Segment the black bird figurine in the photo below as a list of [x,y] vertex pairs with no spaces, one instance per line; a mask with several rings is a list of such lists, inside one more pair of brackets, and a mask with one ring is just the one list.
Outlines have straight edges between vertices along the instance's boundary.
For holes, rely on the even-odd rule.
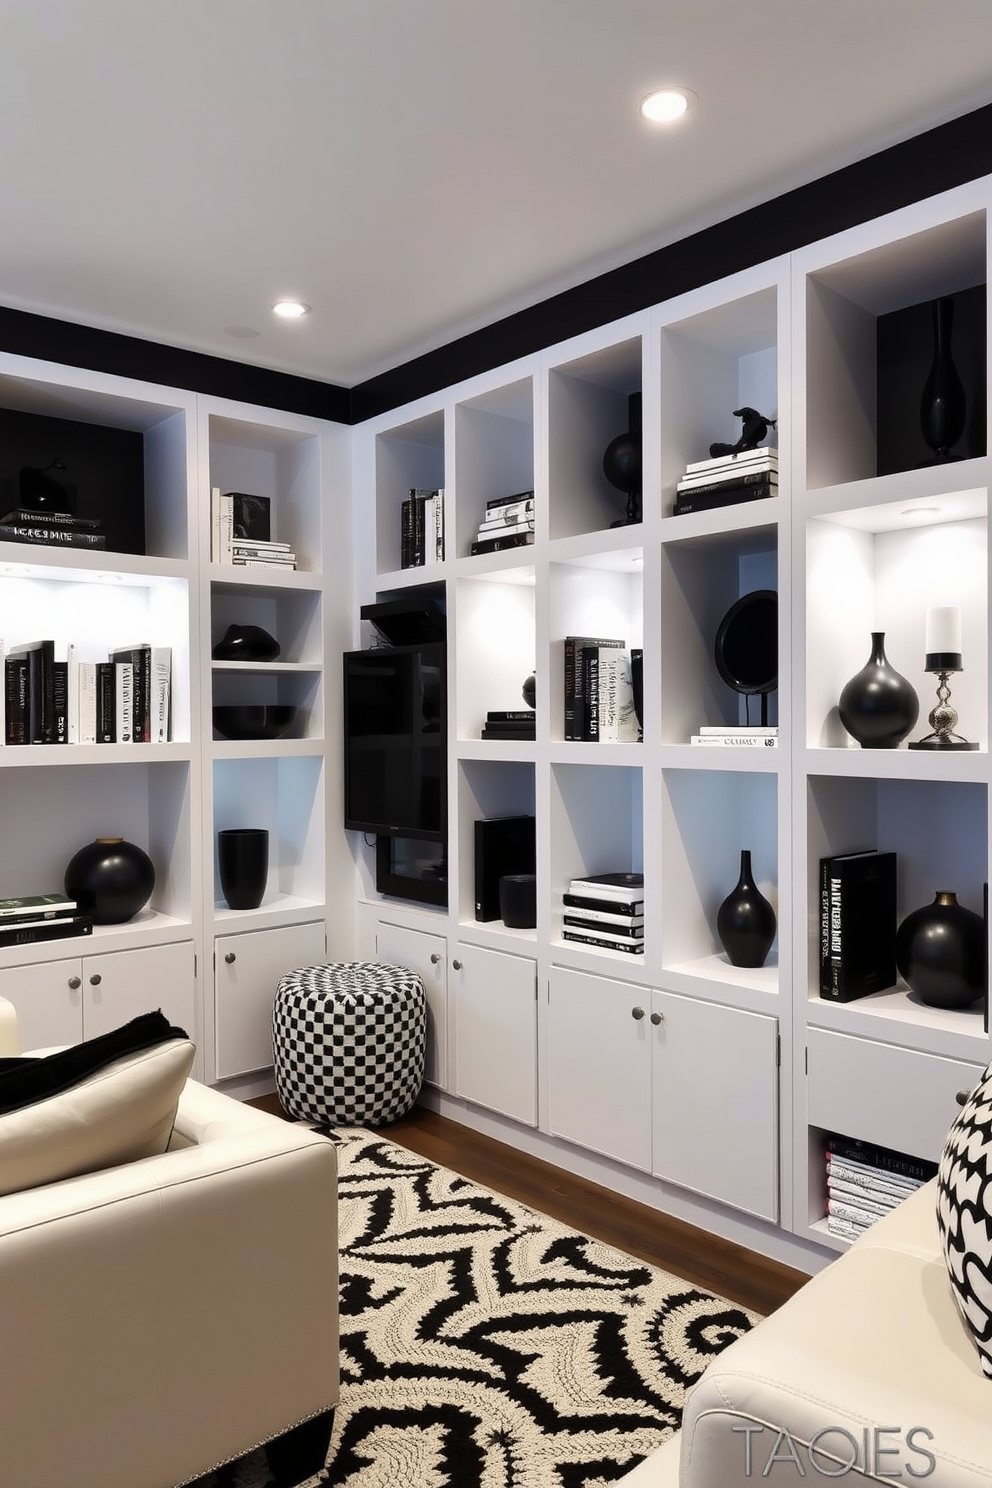
[[709,448],[709,455],[714,458],[738,454],[744,451],[758,448],[766,437],[770,426],[774,427],[777,423],[776,419],[767,417],[750,407],[743,407],[733,411],[735,417],[743,419],[742,433],[735,445],[719,442],[712,443]]

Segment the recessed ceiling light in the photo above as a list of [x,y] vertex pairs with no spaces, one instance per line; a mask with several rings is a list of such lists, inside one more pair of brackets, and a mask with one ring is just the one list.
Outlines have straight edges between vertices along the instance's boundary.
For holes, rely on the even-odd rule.
[[921,518],[926,516],[939,514],[941,510],[940,506],[930,505],[922,505],[903,509],[900,514],[908,517]]
[[653,123],[673,123],[682,118],[693,106],[697,100],[696,95],[689,90],[678,87],[668,87],[653,92],[642,98],[639,104],[639,111],[644,118]]
[[287,319],[298,319],[309,313],[310,307],[302,302],[294,300],[280,300],[271,306],[274,315]]

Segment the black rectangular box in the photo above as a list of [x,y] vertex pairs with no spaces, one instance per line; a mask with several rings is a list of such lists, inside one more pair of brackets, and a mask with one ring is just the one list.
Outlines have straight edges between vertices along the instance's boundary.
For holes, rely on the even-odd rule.
[[499,881],[504,874],[534,873],[535,869],[535,816],[525,816],[476,820],[474,825],[475,843],[475,917],[477,921],[500,920]]

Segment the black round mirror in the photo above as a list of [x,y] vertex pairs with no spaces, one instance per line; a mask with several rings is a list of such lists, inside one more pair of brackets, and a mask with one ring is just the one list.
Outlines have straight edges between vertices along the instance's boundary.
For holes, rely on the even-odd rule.
[[757,590],[743,596],[732,605],[720,622],[715,641],[715,662],[720,675],[731,688],[741,694],[765,694],[777,688],[778,662],[778,606],[777,593],[772,590]]

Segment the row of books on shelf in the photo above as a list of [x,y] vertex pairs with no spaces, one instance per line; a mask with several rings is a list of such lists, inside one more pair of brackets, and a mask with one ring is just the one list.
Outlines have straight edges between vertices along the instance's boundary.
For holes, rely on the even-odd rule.
[[828,1134],[825,1141],[827,1204],[827,1228],[830,1233],[853,1241],[936,1174],[937,1163],[914,1158],[887,1148],[838,1135]]
[[569,635],[564,638],[564,662],[563,739],[590,742],[638,742],[641,736],[634,691],[634,668],[639,665],[642,653],[639,648],[628,650],[624,639]]
[[54,892],[43,894],[0,899],[0,946],[13,946],[92,934],[93,922],[89,916],[80,913],[78,903],[61,893]]
[[444,488],[409,488],[409,494],[400,504],[400,568],[418,567],[442,561],[444,557]]
[[46,510],[37,511],[26,508],[15,508],[6,512],[0,519],[0,541],[33,544],[57,548],[73,548],[103,550],[107,547],[102,523],[97,519]]
[[572,878],[563,896],[563,940],[636,955],[644,952],[644,918],[643,876],[640,872],[617,871]]
[[223,492],[215,486],[211,491],[211,562],[238,566],[296,570],[297,556],[288,543],[271,540],[271,501],[270,497],[241,492]]
[[778,450],[770,445],[733,455],[713,457],[688,464],[684,475],[677,483],[673,515],[684,514],[778,495]]
[[143,643],[112,650],[105,661],[78,660],[74,643],[65,647],[65,656],[56,656],[56,643],[49,639],[1,649],[4,667],[3,736],[4,744],[164,743],[171,737],[171,648]]
[[529,490],[491,499],[487,501],[484,515],[470,549],[471,555],[485,554],[533,544],[535,527],[534,510],[534,492]]

